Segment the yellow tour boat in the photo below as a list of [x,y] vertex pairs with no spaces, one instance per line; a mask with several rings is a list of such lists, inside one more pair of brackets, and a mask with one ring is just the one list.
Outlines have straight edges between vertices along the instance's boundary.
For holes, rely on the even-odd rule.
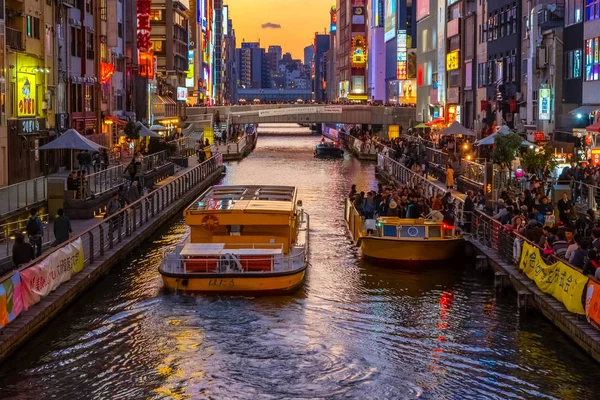
[[459,250],[463,244],[463,238],[457,234],[455,227],[447,224],[442,221],[437,221],[425,219],[413,219],[393,217],[380,217],[373,221],[373,226],[368,226],[351,202],[347,200],[345,207],[345,218],[354,243],[361,248],[362,255],[367,258],[408,264],[420,262],[436,262],[454,258],[461,254]]
[[292,292],[303,284],[308,263],[309,229],[309,215],[303,211],[301,201],[297,201],[297,188],[286,186],[253,186],[214,186],[207,190],[184,211],[186,223],[190,228],[190,234],[173,252],[166,255],[159,269],[166,288],[179,291],[201,293],[239,294],[252,295]]

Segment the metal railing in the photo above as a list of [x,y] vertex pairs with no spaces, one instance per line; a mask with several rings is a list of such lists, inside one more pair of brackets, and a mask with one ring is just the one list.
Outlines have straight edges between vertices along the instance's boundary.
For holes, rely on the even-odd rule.
[[10,213],[47,200],[47,177],[43,177],[37,178],[0,188],[0,215],[5,215]]
[[[14,243],[14,238],[17,233],[22,233],[27,239],[26,226],[29,219],[24,219],[20,220],[14,221],[0,225],[0,240],[2,242],[2,248],[4,251],[0,250],[0,265],[4,259],[12,257],[12,247]],[[42,243],[47,246],[51,241],[51,234],[48,228],[49,218],[48,214],[38,216],[45,226]]]
[[354,148],[358,152],[362,154],[377,154],[378,150],[377,147],[377,143],[369,140],[364,142],[351,135],[346,135],[348,141],[348,145]]
[[463,178],[468,179],[473,182],[483,185],[484,181],[484,165],[471,161],[463,159],[461,161],[461,165],[460,174]]
[[170,162],[170,154],[169,150],[164,150],[153,154],[147,155],[142,158],[141,165],[141,172],[144,173],[153,170],[166,164]]
[[[82,239],[84,255],[84,268],[95,261],[99,257],[104,256],[107,251],[112,249],[128,237],[134,236],[139,228],[158,219],[161,212],[170,207],[222,166],[222,156],[218,154],[208,160],[194,167],[185,173],[117,212],[108,216],[89,229],[76,235],[68,241],[61,244],[54,249],[55,253],[78,239]],[[30,263],[20,267],[19,271],[35,266],[52,253],[47,252]],[[0,277],[0,284],[13,276],[11,272]]]
[[115,166],[114,166],[89,175],[83,189],[80,189],[83,199],[88,199],[95,195],[106,192],[119,186],[125,182],[124,175],[124,166],[120,164]]
[[178,155],[184,157],[188,157],[194,154],[195,150],[195,146],[196,142],[190,137],[185,136],[168,142],[167,143],[171,145],[176,146],[176,151]]
[[[477,210],[465,212],[461,209],[464,204],[462,199],[455,197],[455,204],[459,207],[461,217],[457,219],[461,224],[464,233],[468,235],[474,241],[491,250],[505,262],[518,267],[524,242],[541,249],[538,244],[530,241],[508,226],[503,225],[498,221],[482,212]],[[401,182],[409,185],[420,184],[426,188],[428,184],[436,186],[428,191],[430,192],[441,189],[429,181],[424,182],[422,177],[414,173],[393,160],[379,154],[378,161],[378,167],[383,169],[394,178]],[[567,260],[552,255],[548,255],[550,262],[560,261],[577,272],[582,273],[581,269],[569,264]],[[595,195],[600,193],[590,190],[587,194],[595,200]],[[596,281],[593,277],[587,277],[590,279]]]
[[433,164],[444,170],[448,164],[449,157],[448,153],[446,153],[440,150],[434,149],[429,147],[425,147],[425,153],[431,164]]

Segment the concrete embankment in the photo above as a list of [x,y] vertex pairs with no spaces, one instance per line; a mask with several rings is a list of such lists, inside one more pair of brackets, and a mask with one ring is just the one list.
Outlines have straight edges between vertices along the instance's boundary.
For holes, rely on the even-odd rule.
[[85,261],[83,270],[73,275],[71,279],[61,284],[55,290],[25,311],[3,328],[0,332],[0,361],[13,352],[30,337],[43,327],[80,295],[90,288],[99,278],[170,220],[207,188],[220,180],[225,171],[220,155],[200,165],[191,168],[180,176],[174,178],[120,212],[101,222],[78,236],[83,242]]

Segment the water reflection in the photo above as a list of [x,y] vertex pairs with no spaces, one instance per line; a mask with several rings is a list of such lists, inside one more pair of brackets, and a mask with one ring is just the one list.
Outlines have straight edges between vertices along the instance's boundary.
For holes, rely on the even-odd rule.
[[298,398],[415,399],[535,398],[594,399],[600,391],[600,375],[598,366],[537,313],[519,319],[514,293],[496,294],[490,277],[460,263],[426,271],[392,270],[361,261],[347,234],[343,216],[342,202],[354,182],[361,188],[376,187],[373,167],[347,156],[342,160],[313,160],[312,149],[318,137],[260,138],[256,152],[241,163],[230,163],[224,184],[261,183],[297,185],[311,220],[311,265],[305,286],[292,296],[261,298],[210,298],[165,294],[157,270],[163,248],[175,245],[187,230],[181,219],[172,223],[106,277],[0,367],[0,398],[39,399],[108,398],[131,399],[279,399]]

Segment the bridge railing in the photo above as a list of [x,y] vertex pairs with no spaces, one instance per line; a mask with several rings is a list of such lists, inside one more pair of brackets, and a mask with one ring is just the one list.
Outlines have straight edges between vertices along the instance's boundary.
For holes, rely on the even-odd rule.
[[41,177],[0,188],[0,215],[5,215],[18,210],[26,208],[30,206],[47,200],[47,177]]
[[150,171],[160,167],[170,162],[170,154],[169,150],[164,150],[153,154],[147,155],[142,158],[141,167],[141,171],[144,172]]
[[[218,154],[192,168],[185,173],[124,208],[100,221],[89,229],[76,235],[71,239],[59,245],[50,252],[45,253],[28,264],[20,266],[19,268],[0,277],[0,285],[12,286],[14,274],[22,275],[25,271],[37,266],[44,260],[55,254],[59,255],[61,251],[74,255],[73,246],[77,246],[81,243],[83,254],[83,269],[108,253],[127,238],[136,235],[136,231],[141,227],[156,220],[161,213],[216,171],[222,166],[222,156]],[[53,290],[63,284],[53,278],[54,285]],[[68,277],[79,272],[74,270],[68,272]],[[40,296],[38,292],[38,301],[50,293]],[[77,263],[69,259],[69,265]],[[34,276],[37,276],[35,270],[31,270]],[[46,266],[47,270],[53,267]],[[29,285],[35,282],[28,282]],[[0,331],[6,327],[6,324]]]
[[478,163],[473,161],[465,160],[467,159],[461,159],[461,165],[460,174],[463,178],[468,179],[473,182],[483,185],[484,181],[484,165]]

